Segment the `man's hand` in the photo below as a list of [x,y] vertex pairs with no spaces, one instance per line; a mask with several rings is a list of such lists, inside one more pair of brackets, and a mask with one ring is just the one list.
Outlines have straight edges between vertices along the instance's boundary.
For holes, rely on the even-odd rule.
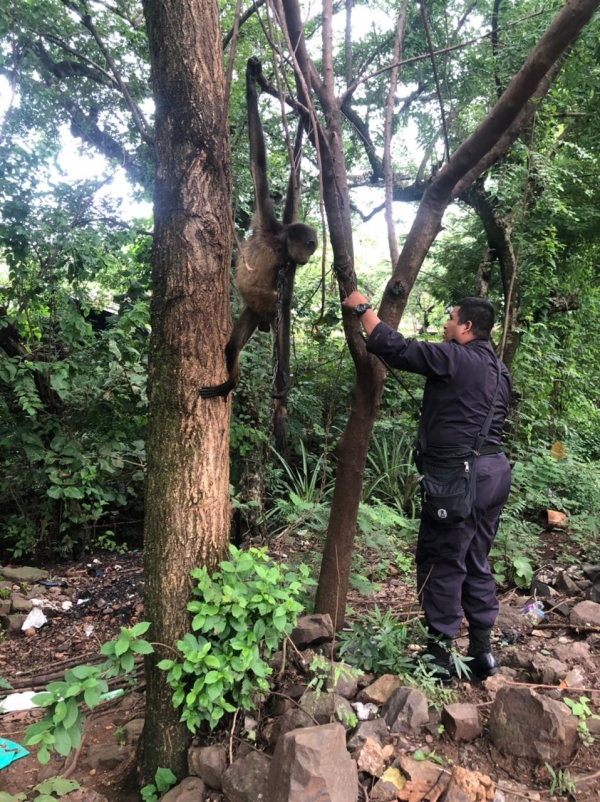
[[342,301],[342,306],[347,309],[353,312],[360,303],[367,304],[370,302],[364,295],[357,291],[353,291],[347,298]]

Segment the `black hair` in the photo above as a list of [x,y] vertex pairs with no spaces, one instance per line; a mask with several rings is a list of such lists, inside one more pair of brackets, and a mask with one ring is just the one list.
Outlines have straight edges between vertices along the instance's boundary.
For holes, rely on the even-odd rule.
[[459,324],[466,324],[469,320],[472,324],[472,331],[476,338],[488,340],[494,324],[495,316],[494,308],[490,302],[485,299],[477,297],[468,297],[459,301],[456,305],[458,308],[458,320]]

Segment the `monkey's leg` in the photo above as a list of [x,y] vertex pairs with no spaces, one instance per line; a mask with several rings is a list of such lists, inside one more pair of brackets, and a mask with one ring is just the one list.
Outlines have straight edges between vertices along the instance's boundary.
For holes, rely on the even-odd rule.
[[291,262],[278,279],[278,313],[276,317],[276,327],[274,339],[274,390],[272,395],[275,399],[274,418],[274,435],[277,449],[281,454],[286,452],[286,419],[287,411],[286,406],[290,385],[290,352],[291,330],[291,306],[296,265]]
[[260,320],[260,316],[247,307],[242,312],[235,324],[225,349],[226,363],[229,378],[221,384],[214,386],[207,386],[200,388],[199,393],[202,398],[227,397],[237,384],[239,372],[239,355],[254,332]]

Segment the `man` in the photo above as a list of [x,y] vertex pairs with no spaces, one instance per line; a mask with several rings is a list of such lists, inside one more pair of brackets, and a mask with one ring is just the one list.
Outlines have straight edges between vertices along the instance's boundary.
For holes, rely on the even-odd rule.
[[489,339],[494,320],[494,310],[489,302],[480,298],[465,298],[455,306],[444,326],[443,343],[431,343],[405,338],[378,318],[363,294],[354,291],[344,300],[343,306],[359,315],[368,338],[366,350],[383,358],[389,366],[426,376],[420,424],[429,448],[473,448],[489,411],[498,384],[498,393],[489,433],[476,464],[476,493],[472,512],[462,523],[447,526],[422,513],[416,552],[418,594],[430,635],[427,650],[436,667],[436,676],[450,680],[451,666],[449,648],[461,625],[463,612],[469,624],[469,669],[480,679],[498,673],[499,668],[490,648],[490,636],[499,608],[488,556],[510,488],[510,466],[499,445],[511,393],[511,380],[507,369],[502,364],[499,384],[496,358]]

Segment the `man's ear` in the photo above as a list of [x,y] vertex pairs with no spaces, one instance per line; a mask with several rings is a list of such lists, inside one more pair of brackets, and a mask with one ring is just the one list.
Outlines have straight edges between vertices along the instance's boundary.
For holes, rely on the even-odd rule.
[[465,325],[465,331],[467,332],[471,332],[473,328],[472,321],[468,320],[467,320],[464,325]]

